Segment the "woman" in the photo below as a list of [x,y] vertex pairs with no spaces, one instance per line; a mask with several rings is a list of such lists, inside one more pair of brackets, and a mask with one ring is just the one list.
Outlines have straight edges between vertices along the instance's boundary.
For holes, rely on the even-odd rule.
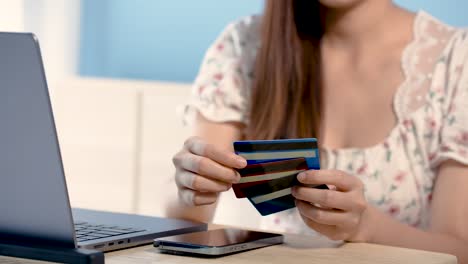
[[219,193],[227,190],[240,178],[234,169],[246,166],[246,161],[234,154],[231,145],[234,140],[318,137],[321,146],[322,170],[302,173],[297,177],[302,183],[335,185],[337,190],[321,190],[297,186],[293,191],[296,201],[297,209],[278,214],[271,224],[279,229],[291,232],[314,230],[335,240],[360,241],[456,254],[462,263],[468,263],[468,161],[468,32],[445,25],[424,12],[411,13],[397,6],[390,0],[296,0],[266,1],[265,13],[260,17],[250,17],[231,24],[208,51],[195,85],[190,109],[196,116],[195,136],[187,140],[183,148],[174,158],[181,206],[171,215],[208,221],[212,218]]

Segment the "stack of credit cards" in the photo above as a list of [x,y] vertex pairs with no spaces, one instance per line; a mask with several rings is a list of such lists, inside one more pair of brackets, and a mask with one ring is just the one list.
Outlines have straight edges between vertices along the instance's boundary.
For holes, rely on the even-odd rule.
[[[233,189],[237,198],[248,198],[260,214],[264,216],[285,210],[295,207],[295,203],[294,198],[291,194],[291,188],[295,185],[300,184],[297,179],[297,174],[303,171],[320,169],[319,151],[317,145],[317,140],[314,138],[307,138],[303,139],[267,140],[241,141],[234,142],[234,149],[237,155],[244,157],[247,161],[248,165],[244,168],[238,170],[241,176],[239,183],[233,185]],[[310,186],[317,188],[327,188],[325,184],[317,186]]]

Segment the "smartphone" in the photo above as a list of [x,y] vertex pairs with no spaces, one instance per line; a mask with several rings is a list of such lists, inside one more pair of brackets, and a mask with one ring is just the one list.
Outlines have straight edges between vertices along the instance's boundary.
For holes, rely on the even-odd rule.
[[158,248],[161,252],[180,255],[211,256],[221,256],[254,249],[283,243],[283,235],[279,234],[236,229],[217,229],[167,237],[159,238],[154,240],[154,246]]

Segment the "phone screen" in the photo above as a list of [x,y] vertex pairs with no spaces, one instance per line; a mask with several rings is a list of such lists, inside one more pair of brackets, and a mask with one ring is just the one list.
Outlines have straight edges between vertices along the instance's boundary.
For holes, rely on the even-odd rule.
[[271,233],[251,231],[236,229],[218,229],[216,230],[212,230],[181,235],[158,239],[157,240],[163,243],[167,242],[171,242],[191,245],[195,245],[211,247],[220,247],[237,244],[250,242],[268,238],[276,237],[282,235]]

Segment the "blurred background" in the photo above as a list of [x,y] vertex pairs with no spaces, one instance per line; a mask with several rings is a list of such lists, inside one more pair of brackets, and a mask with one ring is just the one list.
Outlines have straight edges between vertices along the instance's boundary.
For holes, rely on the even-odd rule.
[[[0,0],[0,31],[34,32],[40,42],[57,124],[71,200],[73,206],[113,211],[138,213],[150,215],[164,215],[164,209],[168,200],[177,196],[172,179],[173,172],[171,158],[189,134],[189,128],[182,126],[177,110],[186,100],[206,49],[228,23],[240,17],[262,12],[263,0],[200,0],[194,1],[166,0]],[[468,1],[452,0],[398,0],[397,3],[412,10],[425,10],[439,19],[456,26],[468,26]],[[245,200],[238,200],[230,193],[226,193],[221,200],[215,219],[217,223],[256,227],[259,216]],[[238,211],[242,207],[242,216]]]

